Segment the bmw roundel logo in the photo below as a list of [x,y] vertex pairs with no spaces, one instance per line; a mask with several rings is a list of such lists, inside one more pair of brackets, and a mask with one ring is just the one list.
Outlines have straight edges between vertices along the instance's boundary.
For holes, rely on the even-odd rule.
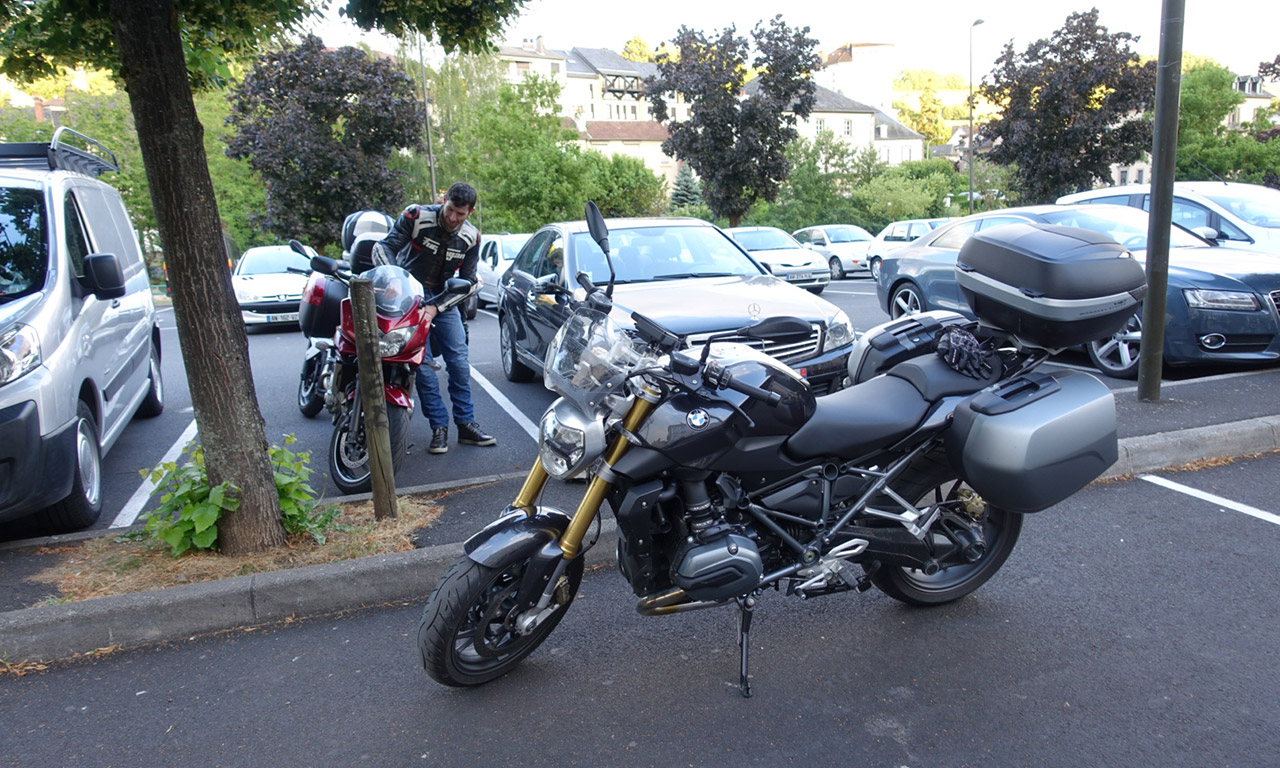
[[709,414],[703,409],[698,408],[689,412],[686,417],[687,424],[693,429],[698,430],[706,427],[710,420]]

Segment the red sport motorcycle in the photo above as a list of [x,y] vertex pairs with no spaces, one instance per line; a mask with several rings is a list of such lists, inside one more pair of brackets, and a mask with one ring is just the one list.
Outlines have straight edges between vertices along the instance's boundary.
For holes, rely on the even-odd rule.
[[[333,419],[334,429],[329,448],[329,474],[337,488],[344,494],[367,492],[371,487],[364,414],[360,392],[352,304],[348,294],[353,274],[333,259],[317,256],[310,262],[314,271],[300,302],[300,325],[308,336],[334,335],[325,404]],[[459,278],[448,279],[442,293],[426,298],[421,285],[406,269],[391,265],[381,265],[360,274],[372,280],[379,337],[377,350],[381,361],[394,472],[399,471],[409,447],[409,424],[413,411],[414,376],[425,355],[431,323],[424,309],[434,303],[442,312],[465,300],[474,288],[469,281]],[[300,243],[289,242],[295,251],[303,248]]]

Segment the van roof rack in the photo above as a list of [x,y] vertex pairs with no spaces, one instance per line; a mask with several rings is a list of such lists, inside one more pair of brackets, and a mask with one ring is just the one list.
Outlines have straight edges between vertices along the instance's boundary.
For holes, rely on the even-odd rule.
[[[0,143],[0,168],[23,168],[73,171],[95,177],[107,172],[119,172],[119,166],[115,155],[98,141],[65,127],[58,127],[48,145],[38,142]],[[67,135],[77,137],[86,145],[83,149],[67,145],[62,138]],[[106,156],[101,156],[90,150],[96,150]]]

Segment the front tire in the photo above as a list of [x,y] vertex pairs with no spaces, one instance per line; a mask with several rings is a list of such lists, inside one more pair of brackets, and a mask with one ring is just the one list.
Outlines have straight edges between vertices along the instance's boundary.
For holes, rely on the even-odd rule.
[[832,280],[840,280],[846,278],[846,273],[840,259],[833,255],[829,260],[829,266]]
[[1123,327],[1110,337],[1088,343],[1087,350],[1091,362],[1102,373],[1111,377],[1130,380],[1137,378],[1139,373],[1139,360],[1142,331],[1142,312],[1140,308],[1136,313],[1129,318]]
[[[931,530],[936,551],[944,552],[955,544],[938,530],[939,525],[963,526],[970,517],[964,510],[975,504],[982,505],[980,518],[986,550],[976,562],[949,566],[931,575],[913,567],[887,566],[869,570],[871,583],[888,596],[910,605],[924,607],[941,605],[955,601],[975,591],[1001,568],[1016,544],[1022,527],[1023,515],[994,508],[984,502],[960,479],[941,454],[927,454],[915,460],[892,485],[896,493],[919,506],[950,502],[948,509]],[[891,507],[893,502],[885,498],[871,504],[883,503]]]
[[463,557],[452,566],[433,591],[424,609],[418,632],[418,645],[425,671],[439,683],[455,687],[479,685],[506,674],[540,645],[558,624],[576,596],[584,570],[583,558],[579,557],[570,563],[562,576],[557,595],[564,599],[559,608],[526,636],[514,632],[514,622],[519,612],[515,604],[515,596],[527,567],[527,561],[519,561],[500,568],[490,568]]
[[534,377],[534,371],[519,361],[516,350],[514,332],[509,321],[504,318],[500,323],[500,351],[504,375],[510,382],[528,382]]
[[[360,410],[358,419],[353,419],[356,411],[349,411],[340,418],[334,429],[329,448],[329,473],[336,487],[345,495],[367,492],[371,490],[371,473],[369,469],[367,443],[364,426],[363,410]],[[393,468],[393,473],[397,473],[401,467],[408,450],[409,424],[411,413],[407,407],[386,403]],[[348,441],[347,435],[354,431],[354,439]]]
[[74,478],[70,495],[39,513],[37,518],[56,533],[76,531],[86,528],[98,520],[102,507],[102,486],[101,455],[96,422],[90,409],[84,402],[78,402],[77,417],[73,428],[76,433]]

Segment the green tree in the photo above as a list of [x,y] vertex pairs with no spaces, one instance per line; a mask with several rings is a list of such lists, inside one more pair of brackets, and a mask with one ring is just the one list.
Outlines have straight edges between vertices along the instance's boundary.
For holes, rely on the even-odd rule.
[[274,243],[278,240],[256,223],[257,217],[266,207],[266,190],[261,180],[252,170],[246,161],[233,159],[226,154],[226,141],[231,132],[227,126],[230,109],[226,91],[216,90],[194,94],[198,117],[204,131],[203,141],[211,179],[224,232],[241,251],[250,247]]
[[918,189],[925,191],[933,198],[925,209],[923,216],[936,217],[951,215],[949,200],[957,194],[967,191],[967,177],[962,177],[948,160],[941,159],[929,159],[905,162],[888,170],[885,175],[889,177],[898,177],[915,183]]
[[671,208],[681,208],[698,205],[701,201],[701,186],[695,177],[689,165],[682,163],[679,167],[670,201]]
[[881,159],[874,145],[869,144],[856,152],[853,157],[851,171],[853,184],[858,185],[865,184],[886,172],[889,168],[888,162]]
[[650,170],[639,158],[615,154],[608,157],[597,151],[589,151],[584,155],[589,171],[586,199],[594,199],[602,213],[608,217],[640,217],[661,215],[666,201],[666,181]]
[[[223,237],[191,87],[228,78],[232,58],[247,55],[319,10],[319,0],[62,0],[27,0],[5,4],[0,12],[0,71],[21,83],[52,73],[57,66],[88,65],[113,72],[122,79],[128,93],[159,231],[169,267],[177,326],[210,483],[235,482],[238,507],[221,525],[220,540],[224,553],[241,554],[284,543],[281,511],[249,364],[247,338],[221,254],[207,246]],[[443,0],[425,0],[385,9],[382,0],[348,0],[344,11],[366,29],[375,27],[397,33],[412,29],[437,37],[445,49],[483,49],[519,7],[519,0],[476,0],[464,6]]]
[[1269,175],[1280,168],[1280,137],[1273,134],[1265,111],[1252,125],[1242,126],[1243,131],[1226,128],[1225,121],[1233,109],[1244,101],[1244,97],[1233,87],[1235,74],[1211,62],[1191,69],[1182,79],[1176,178],[1187,180],[1202,180],[1224,178],[1265,184]]
[[[786,146],[797,138],[796,119],[808,117],[815,99],[811,75],[818,63],[814,40],[808,36],[808,28],[793,30],[777,16],[767,26],[760,22],[751,33],[758,54],[748,62],[746,39],[737,35],[732,25],[711,40],[702,33],[682,26],[672,43],[679,51],[679,61],[658,57],[658,75],[647,83],[647,92],[657,121],[668,124],[669,138],[662,144],[665,153],[691,165],[702,181],[704,198],[716,215],[727,217],[734,226],[757,200],[773,201],[789,170],[785,154]],[[666,98],[672,94],[682,96],[691,107],[687,121],[671,120]],[[761,73],[743,95],[748,65]]]
[[1051,39],[1039,39],[1020,54],[1008,43],[990,75],[990,83],[981,85],[980,94],[999,109],[999,115],[984,126],[978,135],[992,144],[988,157],[998,164],[1017,164],[1017,186],[1028,202],[1051,202],[1064,193],[1092,186],[1095,180],[1109,178],[1111,164],[1136,162],[1151,145],[1152,131],[1150,116],[1155,92],[1155,64],[1140,65],[1130,45],[1138,39],[1127,33],[1111,34],[1098,23],[1098,10],[1083,12],[1073,13]]
[[626,42],[621,53],[622,58],[629,61],[645,63],[655,61],[655,55],[653,51],[643,39],[637,35]]
[[919,111],[911,109],[906,101],[897,101],[892,105],[899,111],[899,120],[916,132],[926,137],[931,145],[945,143],[950,137],[950,131],[943,122],[943,105],[932,87],[926,87],[920,94]]
[[874,233],[891,222],[903,219],[927,217],[935,201],[935,195],[922,181],[899,175],[884,174],[855,189],[853,195],[855,203],[863,213],[863,226]]
[[236,131],[227,141],[227,155],[247,162],[266,184],[266,207],[259,219],[264,228],[282,238],[297,237],[321,250],[340,239],[341,224],[347,215],[359,209],[396,210],[404,196],[400,182],[388,166],[388,158],[399,149],[422,149],[420,139],[424,115],[412,82],[391,64],[354,47],[327,49],[320,37],[308,36],[298,45],[264,55],[231,95],[230,123]]
[[864,218],[851,197],[854,175],[854,152],[848,144],[837,138],[833,132],[823,130],[812,140],[801,138],[789,145],[787,151],[790,173],[768,215],[770,219],[769,224],[791,231],[810,225],[822,223],[844,223],[861,224]]

